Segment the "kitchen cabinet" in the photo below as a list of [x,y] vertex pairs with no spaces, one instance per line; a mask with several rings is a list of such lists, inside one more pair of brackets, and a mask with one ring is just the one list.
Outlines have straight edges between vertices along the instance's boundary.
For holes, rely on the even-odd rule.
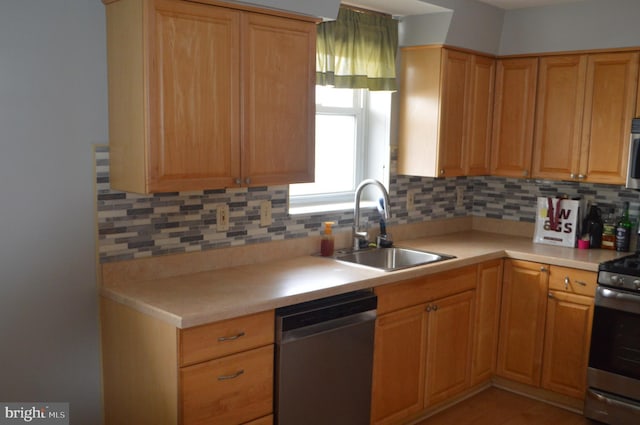
[[128,423],[162,425],[186,425],[210,423],[236,425],[248,423],[270,424],[273,407],[274,313],[270,311],[187,329],[178,329],[166,323],[113,301],[102,298],[101,305],[105,425]]
[[426,339],[426,318],[424,304],[406,308],[379,316],[376,322],[372,390],[371,424],[390,424],[411,416],[421,411],[424,405],[424,380]]
[[498,59],[496,66],[496,74],[491,153],[491,174],[496,176],[517,177],[529,177],[531,173],[531,166],[538,66],[538,58],[520,58]]
[[631,123],[638,81],[639,52],[621,52],[589,55],[587,65],[587,80],[585,96],[585,107],[582,132],[582,144],[579,174],[583,176],[583,181],[595,183],[625,184]]
[[475,290],[477,279],[477,266],[471,266],[459,269],[379,287],[375,290],[378,296],[378,315],[375,338],[371,424],[388,424],[397,423],[462,392],[470,387],[471,353],[474,326]]
[[597,277],[596,273],[587,271],[516,260],[505,260],[497,375],[508,379],[575,399],[578,407],[584,398],[594,300]]
[[425,406],[429,407],[458,394],[470,387],[470,367],[474,325],[474,289],[466,292],[430,302],[425,308],[427,316],[427,334],[425,394]]
[[478,282],[476,292],[475,318],[471,375],[471,382],[472,386],[489,381],[495,373],[496,367],[498,339],[498,333],[500,321],[500,305],[502,289],[503,260],[495,260],[478,265]]
[[581,137],[584,103],[584,90],[586,81],[587,55],[569,55],[542,57],[539,61],[539,71],[533,161],[532,177],[565,180],[578,178],[581,147]]
[[314,180],[314,142],[315,20],[277,12],[272,12],[218,2],[214,5],[173,0],[119,0],[106,2],[109,93],[110,168],[111,188],[140,193],[186,191],[252,185],[286,184]]
[[497,366],[496,375],[518,382],[534,386],[540,386],[540,382],[547,301],[548,274],[549,266],[544,264],[509,259],[504,262],[504,271]]
[[638,52],[622,52],[544,57],[540,58],[533,163],[533,177],[563,180],[575,180],[599,183],[624,184],[626,176],[626,166],[629,139],[628,135],[634,107],[633,100],[637,90]]
[[437,46],[417,46],[401,48],[399,138],[398,168],[400,174],[415,175],[430,177],[446,177],[488,174],[488,153],[490,149],[490,127],[492,108],[494,69],[495,59],[488,57]]
[[579,399],[584,399],[586,388],[586,372],[588,364],[591,330],[594,307],[594,299],[597,282],[597,273],[555,266],[551,266],[549,274],[549,285],[544,350],[542,377],[542,387],[555,392]]

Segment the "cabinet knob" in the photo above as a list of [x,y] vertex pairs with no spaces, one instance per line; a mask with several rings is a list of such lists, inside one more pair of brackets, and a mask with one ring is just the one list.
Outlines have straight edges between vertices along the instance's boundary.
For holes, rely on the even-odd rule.
[[586,175],[580,174],[578,175],[578,179],[582,180],[586,178]]
[[440,169],[440,174],[443,175],[445,174],[445,170],[444,169]]
[[437,311],[438,307],[437,305],[434,305],[432,309],[433,311]]
[[582,286],[587,286],[587,283],[585,282],[576,280],[575,283],[576,283]]
[[427,305],[426,310],[427,312],[431,312],[432,310],[432,309],[431,305]]
[[245,177],[245,184],[251,184],[251,180],[248,176],[246,179]]
[[526,175],[527,177],[529,173],[528,170],[523,170],[522,175],[526,177]]
[[564,285],[565,289],[568,289],[570,282],[570,280],[568,276],[567,275],[564,279]]
[[235,178],[235,184],[237,185],[241,185],[241,181],[242,182],[240,178]]
[[570,175],[571,180],[572,179],[576,179],[576,174],[572,173]]
[[553,299],[554,297],[553,293],[551,292],[548,293],[548,298]]
[[543,265],[540,269],[540,271],[544,273],[548,272],[548,268],[544,266]]

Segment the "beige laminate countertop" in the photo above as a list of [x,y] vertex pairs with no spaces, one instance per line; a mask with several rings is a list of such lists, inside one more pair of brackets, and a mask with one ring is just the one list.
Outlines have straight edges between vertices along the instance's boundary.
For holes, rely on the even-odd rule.
[[258,264],[239,266],[157,279],[133,281],[101,287],[101,292],[103,296],[165,321],[179,328],[186,328],[263,311],[359,289],[368,288],[499,258],[512,258],[593,271],[597,271],[598,263],[627,254],[604,250],[581,250],[532,243],[531,238],[473,231],[403,241],[399,246],[425,250],[457,256],[452,260],[391,272],[379,271],[371,268],[343,263],[332,259],[315,256],[303,256]]

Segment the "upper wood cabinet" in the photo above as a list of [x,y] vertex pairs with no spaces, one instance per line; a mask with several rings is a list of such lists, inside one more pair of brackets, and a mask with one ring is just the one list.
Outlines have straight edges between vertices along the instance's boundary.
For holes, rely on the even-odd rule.
[[493,122],[491,168],[491,175],[514,177],[530,177],[536,95],[538,58],[514,58],[497,60]]
[[634,104],[638,81],[639,52],[624,52],[622,53],[607,53],[588,55],[587,78],[585,97],[585,105],[582,134],[582,144],[579,173],[586,182],[617,184],[625,184],[631,123],[634,112]]
[[314,140],[315,22],[309,19],[265,14],[257,12],[175,0],[118,0],[106,4],[108,47],[111,183],[113,189],[142,193],[184,191],[251,185],[282,184],[314,180]]
[[533,164],[533,177],[617,184],[625,184],[630,124],[634,111],[634,98],[636,94],[638,70],[638,52],[625,52],[544,57],[540,58]]
[[587,57],[583,55],[572,55],[568,56],[553,56],[540,58],[539,64],[538,85],[533,160],[533,177],[562,179],[577,178],[579,168],[582,124],[583,120],[584,98],[587,64]]
[[427,46],[401,48],[399,135],[399,152],[398,165],[400,174],[434,177],[446,177],[488,174],[494,71],[495,59],[441,47]]

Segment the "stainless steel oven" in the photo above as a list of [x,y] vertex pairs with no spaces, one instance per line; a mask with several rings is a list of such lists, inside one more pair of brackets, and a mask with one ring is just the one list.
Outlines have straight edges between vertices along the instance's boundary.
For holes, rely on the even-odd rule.
[[585,416],[611,425],[624,425],[640,423],[640,256],[636,254],[601,264],[599,268],[591,341],[589,363],[587,374],[588,389],[585,404]]

